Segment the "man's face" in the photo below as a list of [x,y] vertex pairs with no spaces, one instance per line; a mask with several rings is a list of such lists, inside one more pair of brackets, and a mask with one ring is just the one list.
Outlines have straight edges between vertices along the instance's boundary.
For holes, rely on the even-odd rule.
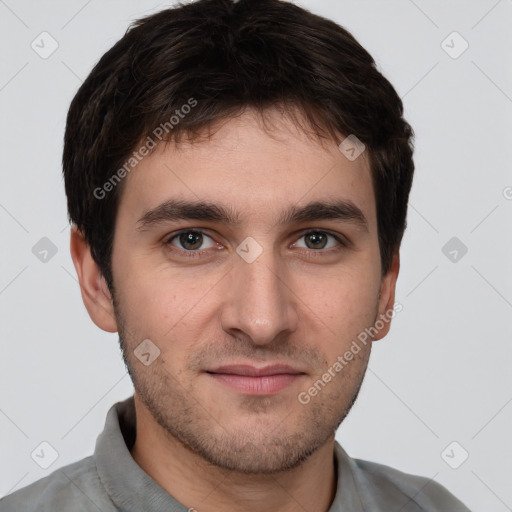
[[[263,129],[254,113],[248,112],[223,124],[209,141],[163,146],[139,163],[126,179],[118,210],[112,260],[117,326],[137,395],[163,430],[211,463],[234,471],[266,473],[294,467],[330,439],[355,399],[367,365],[371,343],[366,344],[333,378],[306,404],[297,398],[324,375],[364,329],[372,325],[387,305],[380,301],[381,272],[375,203],[370,171],[364,154],[351,162],[333,143],[324,147],[307,137],[288,120],[275,118],[278,129],[270,134]],[[184,219],[148,212],[170,201],[211,203],[239,217],[239,223],[193,218]],[[322,209],[312,209],[317,216],[281,222],[285,213],[313,202],[350,204],[339,218],[322,218]],[[161,353],[148,367],[138,359],[133,351],[147,338]],[[366,226],[357,215],[357,208],[364,216]]]

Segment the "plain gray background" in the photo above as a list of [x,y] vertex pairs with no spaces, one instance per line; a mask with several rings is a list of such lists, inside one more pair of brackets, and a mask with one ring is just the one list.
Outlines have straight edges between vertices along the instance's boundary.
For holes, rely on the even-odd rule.
[[[510,439],[512,420],[511,329],[512,297],[512,177],[510,165],[512,153],[512,0],[433,1],[419,0],[303,0],[298,3],[347,27],[372,55],[403,98],[406,117],[416,131],[416,168],[396,298],[403,306],[387,338],[376,343],[358,402],[336,436],[351,456],[376,461],[432,478],[446,486],[474,511],[500,512],[512,509],[512,450]],[[169,6],[170,2],[77,0],[66,1],[0,0],[0,29],[2,64],[0,71],[0,171],[0,221],[2,240],[0,279],[1,344],[0,367],[0,497],[24,486],[64,465],[91,454],[110,405],[130,395],[133,389],[120,355],[117,335],[102,332],[91,322],[82,303],[69,251],[69,231],[60,162],[66,112],[73,95],[98,58],[121,37],[132,20]],[[43,442],[49,443],[59,455],[50,467],[43,470],[30,456]],[[42,262],[41,247],[50,251]]]

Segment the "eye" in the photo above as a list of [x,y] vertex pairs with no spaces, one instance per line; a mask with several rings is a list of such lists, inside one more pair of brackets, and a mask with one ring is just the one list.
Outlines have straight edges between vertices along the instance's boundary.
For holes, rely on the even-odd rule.
[[[167,244],[189,252],[194,252],[200,249],[202,250],[211,248],[215,246],[215,244],[211,238],[203,232],[199,230],[190,230],[190,229],[178,233],[173,236],[166,242]],[[210,245],[206,246],[203,246],[205,237],[211,241]]]
[[[311,230],[303,234],[302,234],[299,240],[306,240],[305,246],[299,246],[298,243],[293,244],[294,246],[303,247],[307,249],[317,250],[326,249],[338,248],[345,245],[340,237],[333,234],[325,231],[315,230]],[[329,242],[329,238],[337,242],[328,246]]]
[[[208,250],[213,248],[222,249],[222,245],[216,242],[209,236],[199,229],[185,229],[170,236],[164,243],[165,246],[173,246],[172,251],[176,252],[178,256],[191,257],[205,257],[212,256],[212,252]],[[331,253],[348,246],[342,237],[326,231],[320,230],[309,230],[301,235],[298,242],[291,244],[295,247],[306,249],[307,253],[320,255],[324,253]],[[300,240],[305,240],[305,245],[300,244]]]

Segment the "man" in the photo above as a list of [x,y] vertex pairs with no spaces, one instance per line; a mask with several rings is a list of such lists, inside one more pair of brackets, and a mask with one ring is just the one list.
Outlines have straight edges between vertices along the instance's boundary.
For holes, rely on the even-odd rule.
[[161,511],[404,511],[468,511],[466,507],[436,482],[374,463],[352,459],[335,440],[335,433],[357,397],[367,366],[372,342],[386,336],[395,312],[395,286],[399,268],[399,255],[413,173],[413,130],[403,118],[402,102],[388,81],[377,71],[373,59],[344,28],[296,6],[276,0],[200,0],[141,19],[102,57],[76,95],[68,113],[63,162],[69,214],[72,223],[71,250],[85,306],[96,325],[107,332],[118,332],[124,357],[136,391],[133,397],[112,406],[93,456],[63,468],[0,501],[1,512],[42,510]]

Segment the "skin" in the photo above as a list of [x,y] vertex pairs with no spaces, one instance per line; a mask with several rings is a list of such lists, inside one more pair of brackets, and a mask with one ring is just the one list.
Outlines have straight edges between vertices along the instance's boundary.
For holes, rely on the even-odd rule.
[[[373,325],[378,317],[393,308],[399,258],[396,252],[390,270],[382,277],[374,193],[366,153],[351,162],[340,152],[336,143],[309,138],[290,121],[276,111],[270,112],[275,130],[269,132],[249,109],[242,116],[219,123],[211,139],[160,146],[125,179],[116,221],[112,260],[115,297],[114,301],[80,231],[72,230],[71,251],[86,308],[95,324],[107,332],[118,332],[135,389],[137,437],[131,452],[135,461],[164,489],[185,505],[202,512],[222,510],[241,511],[294,511],[301,507],[311,512],[328,510],[336,494],[336,473],[333,458],[335,431],[353,404],[363,379],[371,349],[370,342],[305,406],[296,398],[322,376],[350,346],[360,332]],[[217,365],[244,362],[260,366],[277,362],[290,364],[304,373],[289,386],[271,396],[249,396],[226,386],[204,371]],[[241,225],[229,226],[218,222],[191,220],[168,222],[140,231],[136,222],[146,211],[171,198],[206,200],[230,207],[241,214]],[[276,223],[281,212],[292,206],[325,199],[348,199],[365,214],[368,230],[350,221],[325,220],[289,225]],[[185,228],[201,229],[206,235],[196,243],[204,253],[192,259],[178,254],[187,252],[177,237],[170,243],[171,235]],[[143,339],[150,339],[161,352],[152,364],[145,367],[133,353]],[[264,252],[249,264],[235,250],[248,236],[256,240]],[[343,247],[332,236],[316,248],[304,232],[311,229],[333,233],[351,241]],[[391,324],[387,322],[372,340],[384,338]]]

